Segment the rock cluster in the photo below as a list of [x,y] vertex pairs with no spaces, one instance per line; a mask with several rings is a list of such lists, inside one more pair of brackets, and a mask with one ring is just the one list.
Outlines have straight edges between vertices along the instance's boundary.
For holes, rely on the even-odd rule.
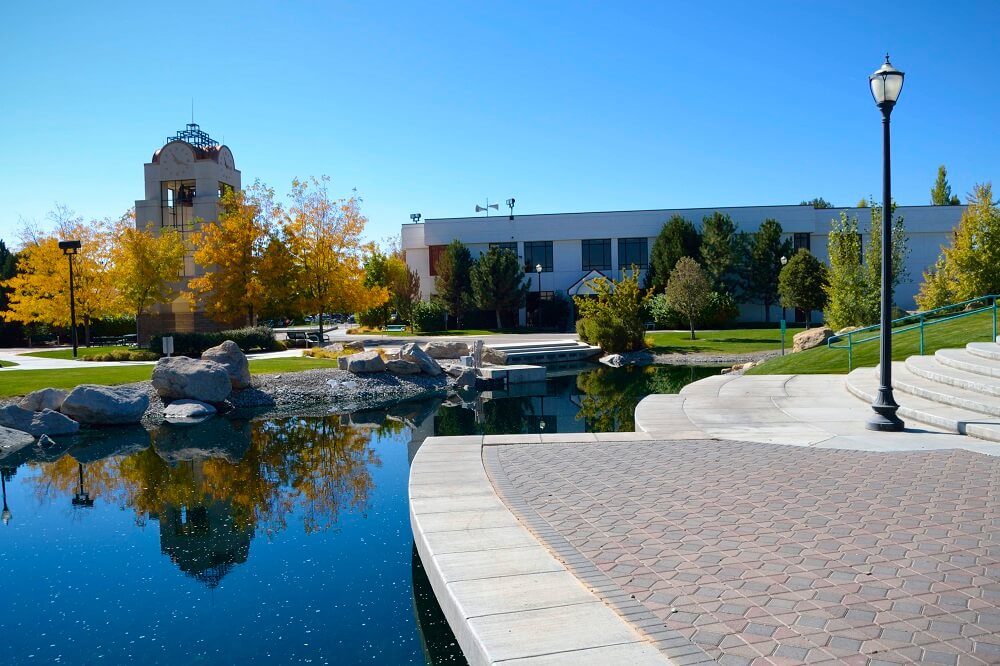
[[[358,374],[388,372],[398,375],[413,375],[422,374],[432,377],[440,376],[444,372],[441,366],[426,348],[432,348],[439,358],[458,358],[457,354],[463,351],[467,353],[468,347],[463,343],[443,343],[431,342],[424,346],[414,343],[403,344],[398,350],[380,351],[363,351],[338,358],[339,369]],[[443,356],[454,352],[455,356]]]
[[149,397],[143,392],[134,389],[84,384],[69,392],[51,388],[44,389],[25,395],[17,405],[6,405],[0,409],[0,439],[10,439],[10,431],[16,431],[20,439],[27,435],[30,439],[71,435],[79,432],[81,424],[92,425],[111,425],[139,423],[149,404]]

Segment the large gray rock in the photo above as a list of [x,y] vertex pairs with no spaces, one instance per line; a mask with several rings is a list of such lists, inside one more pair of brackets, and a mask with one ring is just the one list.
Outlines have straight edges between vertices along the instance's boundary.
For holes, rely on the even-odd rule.
[[29,433],[34,437],[39,437],[43,435],[56,436],[73,434],[79,431],[80,425],[72,419],[60,413],[47,408],[36,412],[13,405],[8,405],[0,409],[0,425]]
[[47,409],[59,411],[62,403],[68,394],[65,390],[53,388],[46,388],[32,392],[25,396],[19,401],[18,405],[23,408],[34,412],[38,412]]
[[420,367],[422,372],[431,376],[437,376],[443,373],[441,366],[432,358],[416,343],[408,343],[401,346],[400,351],[400,359],[416,362]]
[[201,359],[218,363],[226,369],[233,389],[240,390],[250,386],[251,380],[248,361],[246,356],[235,342],[227,340],[217,346],[206,350],[202,354]]
[[473,368],[464,368],[461,374],[455,379],[455,385],[461,388],[475,388],[477,380],[477,371]]
[[11,456],[25,448],[30,446],[35,443],[35,438],[27,433],[17,429],[12,429],[4,426],[0,426],[0,460],[3,460],[9,456]]
[[69,393],[62,405],[62,413],[81,423],[96,425],[135,423],[140,421],[149,404],[149,397],[140,391],[125,388],[84,384],[77,387]]
[[402,375],[406,375],[421,374],[421,367],[415,362],[401,359],[393,359],[385,362],[386,370],[393,374]]
[[469,347],[467,343],[459,341],[432,341],[421,344],[421,346],[428,356],[435,359],[456,359],[462,356],[469,355]]
[[154,368],[152,375],[152,384],[158,395],[165,400],[189,399],[218,404],[224,402],[232,390],[232,384],[226,368],[216,362],[208,360],[197,360],[182,356],[160,359]]
[[197,420],[202,420],[215,414],[217,411],[215,407],[209,404],[198,401],[186,399],[181,399],[171,403],[164,408],[164,418],[169,421],[174,421],[189,422]]
[[385,363],[377,351],[366,351],[338,358],[338,366],[341,370],[345,370],[356,374],[361,373],[383,372],[387,369]]
[[800,332],[793,337],[793,345],[792,352],[794,353],[817,347],[825,343],[827,339],[833,335],[833,331],[828,327],[817,327]]

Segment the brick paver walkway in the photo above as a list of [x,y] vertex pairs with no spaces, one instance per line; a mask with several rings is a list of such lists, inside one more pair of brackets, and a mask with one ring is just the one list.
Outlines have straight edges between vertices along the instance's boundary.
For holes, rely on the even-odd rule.
[[847,664],[1000,664],[1000,458],[960,450],[878,453],[715,441],[512,445],[487,448],[506,493],[519,496],[510,505],[515,512],[533,512],[661,621],[705,651],[682,662],[710,656],[724,664],[788,664],[825,662]]

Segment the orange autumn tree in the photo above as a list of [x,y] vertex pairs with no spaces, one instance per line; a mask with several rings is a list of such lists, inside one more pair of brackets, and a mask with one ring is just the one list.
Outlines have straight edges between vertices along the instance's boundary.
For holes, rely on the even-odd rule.
[[[325,312],[355,313],[380,305],[389,299],[388,291],[382,286],[367,287],[364,283],[363,258],[374,251],[374,247],[360,239],[368,219],[360,211],[361,200],[356,196],[339,200],[332,199],[327,188],[329,177],[302,181],[294,179],[290,196],[292,203],[284,222],[284,234],[295,263],[295,274],[299,301],[302,311],[320,315]],[[320,317],[320,332],[322,335],[322,317]]]
[[55,227],[55,233],[48,233],[33,224],[26,224],[20,232],[21,249],[18,256],[17,273],[0,285],[11,290],[7,310],[0,314],[7,321],[18,321],[26,324],[37,323],[68,327],[71,321],[68,259],[58,246],[59,240],[81,240],[81,248],[73,257],[74,289],[77,323],[84,325],[84,343],[89,346],[91,322],[104,318],[125,314],[111,270],[112,260],[110,251],[112,231],[109,220],[95,220],[87,222],[64,206],[58,206],[48,217]]
[[217,225],[201,222],[201,232],[193,236],[195,263],[208,268],[206,273],[189,281],[188,299],[200,304],[209,316],[218,321],[232,324],[242,320],[247,325],[253,325],[269,292],[280,288],[289,281],[286,264],[269,260],[268,246],[277,242],[278,222],[282,216],[281,206],[274,201],[274,190],[257,181],[246,190],[227,190],[220,200],[220,211]]
[[123,308],[127,308],[136,317],[137,335],[140,315],[153,304],[169,302],[176,295],[171,283],[176,281],[183,268],[183,259],[186,251],[180,234],[168,226],[161,229],[159,235],[154,233],[152,221],[143,229],[135,228],[135,214],[132,208],[115,225],[111,252],[114,280],[118,287]]

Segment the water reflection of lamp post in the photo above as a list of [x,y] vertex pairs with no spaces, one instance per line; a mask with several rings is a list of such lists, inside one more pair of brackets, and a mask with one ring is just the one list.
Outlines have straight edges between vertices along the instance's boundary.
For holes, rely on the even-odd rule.
[[539,430],[540,434],[544,434],[544,432],[546,425],[544,418],[544,400],[545,394],[543,393],[540,397],[540,402],[541,404],[539,412]]
[[[785,355],[785,345],[786,323],[786,309],[783,301],[782,303],[782,316],[780,325],[781,337],[781,355]],[[780,261],[783,270],[789,261],[786,256],[781,256]]]
[[12,514],[7,505],[6,490],[5,481],[6,477],[1,470],[0,473],[0,485],[2,485],[2,492],[3,508],[0,517],[5,525],[9,524],[12,517]]
[[58,246],[68,258],[69,264],[70,307],[71,313],[72,340],[73,346],[73,357],[76,358],[78,351],[78,342],[75,318],[75,302],[74,291],[73,268],[73,255],[77,254],[81,246],[81,241],[77,240],[58,241]]
[[94,506],[94,499],[90,498],[89,494],[85,491],[84,486],[83,471],[84,469],[82,463],[78,463],[79,485],[79,489],[72,499],[72,505],[75,507],[87,507],[89,508]]
[[534,267],[538,278],[537,287],[538,299],[536,307],[536,327],[541,328],[540,314],[541,308],[541,291],[540,280],[543,269],[542,265],[539,263]]

